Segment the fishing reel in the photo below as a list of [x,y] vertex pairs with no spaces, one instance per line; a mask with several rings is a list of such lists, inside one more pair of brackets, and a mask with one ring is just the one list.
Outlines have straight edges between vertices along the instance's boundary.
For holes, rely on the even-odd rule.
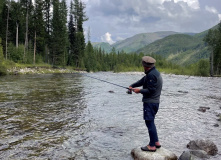
[[132,89],[128,89],[126,93],[128,94],[132,94]]

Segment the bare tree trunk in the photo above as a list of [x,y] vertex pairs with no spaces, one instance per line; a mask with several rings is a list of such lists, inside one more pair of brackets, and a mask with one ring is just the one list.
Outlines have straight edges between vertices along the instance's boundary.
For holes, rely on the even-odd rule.
[[16,48],[18,48],[18,30],[19,26],[18,22],[16,22]]
[[213,51],[211,52],[210,63],[210,76],[213,77],[214,75],[214,71],[213,66],[214,62]]
[[44,61],[49,64],[49,50],[47,45],[45,45],[45,60]]
[[7,18],[6,32],[6,46],[5,57],[7,61],[7,58],[8,54],[7,56],[8,50],[7,52],[8,48],[8,27],[9,13],[9,3],[8,5]]
[[[27,8],[27,13],[26,13],[26,34],[25,33],[24,60],[25,60],[25,56],[26,56],[26,49],[28,48],[28,8]],[[27,6],[28,7],[28,6]]]
[[36,52],[36,30],[35,32],[34,45],[34,53],[33,60],[33,64],[35,64],[35,60]]

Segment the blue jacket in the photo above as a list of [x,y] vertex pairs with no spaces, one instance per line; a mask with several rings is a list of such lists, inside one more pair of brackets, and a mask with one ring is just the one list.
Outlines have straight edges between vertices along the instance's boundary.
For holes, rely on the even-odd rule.
[[146,73],[146,76],[145,76],[141,79],[135,83],[131,85],[129,85],[133,88],[143,86],[143,89],[140,90],[140,93],[143,94],[143,98],[142,101],[148,103],[160,103],[160,98],[162,87],[163,81],[159,71],[154,67]]

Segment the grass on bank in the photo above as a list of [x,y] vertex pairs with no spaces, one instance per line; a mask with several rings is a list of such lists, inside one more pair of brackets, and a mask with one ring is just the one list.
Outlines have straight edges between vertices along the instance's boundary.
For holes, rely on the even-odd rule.
[[73,67],[68,66],[62,67],[64,66],[53,66],[46,63],[35,64],[30,64],[14,63],[13,61],[5,60],[0,65],[0,76],[3,75],[10,74],[8,75],[15,74],[34,74],[38,73],[42,74],[55,73],[69,73],[76,72],[73,68]]
[[[5,60],[0,65],[0,75],[13,74],[17,71],[22,69],[26,69],[25,73],[23,74],[33,74],[33,70],[35,70],[34,74],[35,73],[43,73],[41,74],[50,73],[70,73],[78,71],[86,70],[84,69],[75,69],[72,67],[64,66],[66,67],[60,66],[54,66],[44,63],[34,64],[36,65],[30,64],[14,63],[13,61]],[[156,64],[156,68],[162,73],[169,74],[181,75],[198,76],[209,76],[209,61],[207,60],[200,60],[198,63],[183,67],[184,66],[174,65],[164,65]],[[143,72],[143,68],[142,66],[136,67],[138,66],[128,66],[120,65],[120,64],[115,66],[113,71],[116,72]]]

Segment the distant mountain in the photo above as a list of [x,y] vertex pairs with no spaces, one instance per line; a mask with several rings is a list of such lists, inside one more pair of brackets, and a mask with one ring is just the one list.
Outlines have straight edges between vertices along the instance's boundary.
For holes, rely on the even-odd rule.
[[181,65],[186,65],[197,62],[201,59],[208,59],[209,57],[209,52],[203,40],[203,38],[207,33],[206,31],[198,34],[193,35],[195,36],[181,34],[171,35],[162,39],[156,41],[138,50],[137,49],[137,53],[144,52],[142,53],[153,54],[158,54],[164,57],[168,60]]
[[[117,50],[115,51],[123,51],[128,53],[137,51],[138,49],[142,48],[147,45],[155,41],[163,38],[170,35],[177,34],[178,34],[178,32],[166,31],[161,31],[163,32],[145,33],[138,34],[136,35],[121,41],[119,41],[111,45],[108,43],[103,42],[99,43],[99,42],[92,43],[93,46],[99,48],[99,47],[103,49],[107,52],[109,52],[111,51],[113,47]],[[191,34],[190,32],[189,34]]]
[[[195,34],[181,34],[171,35],[164,38],[156,41],[144,47],[137,50],[137,54],[138,53],[142,52],[148,54],[152,53],[154,54],[158,54],[164,57],[169,61],[171,61],[177,64],[184,65],[186,65],[198,62],[201,59],[209,59],[210,53],[209,49],[208,48],[203,40],[204,38],[207,34],[209,30],[205,30],[205,31]],[[218,28],[218,23],[217,25],[211,28],[213,30]]]
[[92,42],[93,47],[100,48],[106,52],[109,53],[110,52],[112,48],[110,44],[105,42]]
[[147,45],[155,41],[163,38],[170,35],[177,34],[178,34],[177,32],[167,31],[163,31],[163,32],[145,33],[138,34],[134,36],[121,41],[119,41],[113,44],[112,47],[119,51],[123,50],[128,53],[130,52],[134,52],[141,48],[142,48]]
[[[107,52],[111,51],[114,46],[117,52],[123,50],[128,53],[132,52],[136,52],[138,53],[142,52],[145,54],[158,54],[164,57],[168,60],[181,65],[186,65],[198,62],[201,59],[208,59],[210,54],[208,49],[203,39],[205,37],[209,30],[207,30],[200,33],[183,33],[183,34],[175,32],[169,31],[171,32],[162,32],[146,33],[138,34],[134,36],[118,42],[112,45],[103,42],[101,43],[95,43],[92,45],[96,47],[100,47]],[[217,29],[218,25],[215,26],[210,29]]]

